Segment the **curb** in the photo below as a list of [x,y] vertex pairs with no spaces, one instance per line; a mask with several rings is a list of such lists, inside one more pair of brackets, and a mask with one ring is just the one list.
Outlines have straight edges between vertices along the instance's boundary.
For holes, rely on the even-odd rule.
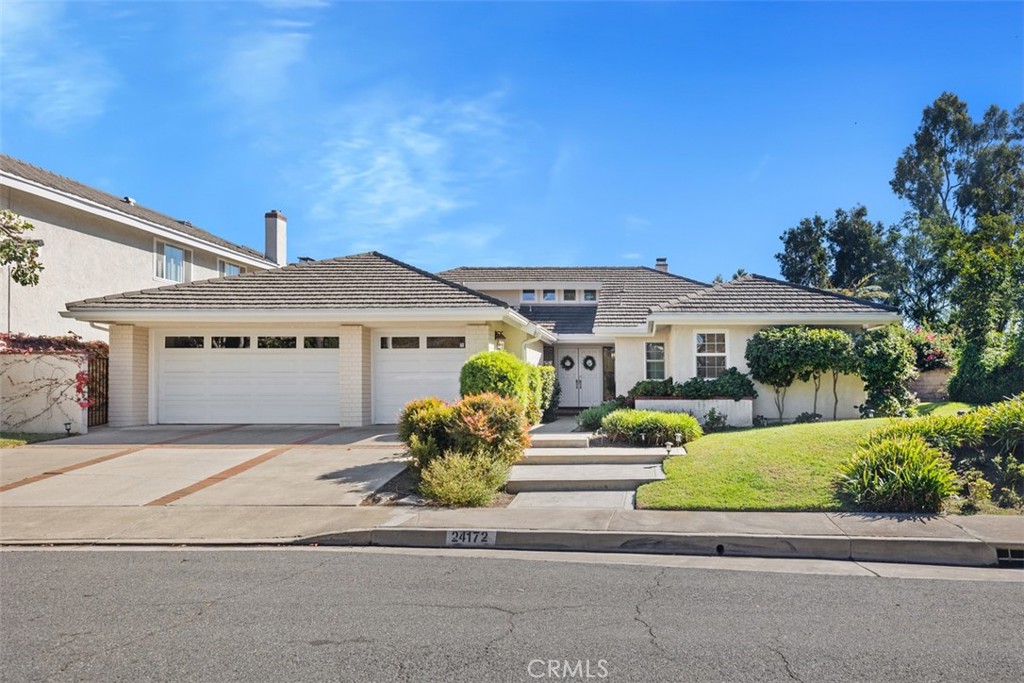
[[978,567],[995,567],[998,563],[995,547],[976,539],[948,538],[861,537],[800,535],[792,536],[745,534],[730,535],[694,533],[647,533],[561,530],[507,530],[461,529],[457,531],[491,531],[494,543],[469,546],[448,541],[448,529],[380,527],[313,536],[293,541],[296,545],[349,546],[377,546],[439,548],[479,547],[509,550],[522,550],[633,553],[866,561]]

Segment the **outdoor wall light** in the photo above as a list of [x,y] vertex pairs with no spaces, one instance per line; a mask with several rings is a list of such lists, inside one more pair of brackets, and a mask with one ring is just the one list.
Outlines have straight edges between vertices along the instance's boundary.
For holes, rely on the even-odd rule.
[[64,422],[63,425],[68,436],[69,435],[70,437],[71,432],[72,422]]
[[494,337],[497,350],[504,350],[505,346],[505,334],[499,330],[495,332]]

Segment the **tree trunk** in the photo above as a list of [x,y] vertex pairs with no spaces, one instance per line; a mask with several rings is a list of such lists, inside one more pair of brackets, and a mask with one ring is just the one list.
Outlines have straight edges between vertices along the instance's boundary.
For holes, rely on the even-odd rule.
[[779,415],[779,423],[781,424],[783,420],[785,399],[787,388],[785,387],[775,387],[775,402]]
[[839,373],[837,372],[833,372],[833,390],[834,400],[833,417],[833,421],[837,420],[837,416],[838,406],[839,401],[837,388]]
[[820,388],[821,382],[821,374],[816,374],[812,376],[814,387],[814,394],[812,414],[817,415],[817,406],[818,396]]

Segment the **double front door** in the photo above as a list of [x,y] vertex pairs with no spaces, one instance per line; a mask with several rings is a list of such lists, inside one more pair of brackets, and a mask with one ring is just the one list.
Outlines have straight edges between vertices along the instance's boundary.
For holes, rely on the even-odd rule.
[[565,347],[557,347],[555,357],[558,376],[561,389],[560,406],[570,408],[590,407],[602,403],[603,394],[602,347]]

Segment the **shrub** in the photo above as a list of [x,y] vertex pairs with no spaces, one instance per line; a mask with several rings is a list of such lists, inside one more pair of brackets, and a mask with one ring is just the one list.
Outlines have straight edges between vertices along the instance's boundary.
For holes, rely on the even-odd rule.
[[525,412],[522,405],[516,399],[503,397],[496,394],[482,394],[473,396],[466,396],[454,405],[454,415],[450,432],[450,441],[453,449],[464,454],[473,454],[508,465],[516,461],[522,454],[529,442]]
[[794,419],[794,423],[798,424],[811,423],[815,423],[820,421],[822,417],[819,413],[813,412],[802,412]]
[[1024,394],[1020,394],[1007,400],[981,408],[976,411],[984,425],[984,437],[1000,450],[1010,453],[1020,450],[1024,452]]
[[964,474],[963,481],[967,494],[965,501],[962,504],[960,510],[962,514],[975,514],[981,511],[982,503],[990,502],[993,489],[993,485],[985,479],[982,472],[978,470],[969,470]]
[[595,431],[601,427],[604,417],[617,410],[625,407],[625,402],[619,399],[615,399],[583,410],[578,414],[576,419],[579,426],[583,429],[589,431]]
[[422,470],[419,488],[421,494],[430,499],[446,505],[466,507],[476,507],[489,505],[493,500],[495,495],[507,478],[508,468],[502,463],[456,452],[448,452],[442,457],[432,461]]
[[454,415],[454,407],[437,398],[431,397],[411,401],[404,406],[398,418],[398,436],[402,442],[411,447],[415,436],[421,446],[430,441],[442,451],[451,447],[450,430]]
[[955,474],[947,457],[939,450],[931,446],[920,436],[913,435],[887,439],[862,448],[840,470],[839,490],[853,501],[859,508],[869,511],[935,513],[940,511],[945,501],[957,491]]
[[541,378],[541,402],[540,407],[542,415],[540,419],[544,422],[550,422],[556,420],[560,397],[560,386],[558,382],[555,368],[552,366],[538,366]]
[[746,398],[756,398],[758,394],[749,375],[742,373],[735,367],[731,367],[721,373],[717,379],[707,379],[695,377],[686,382],[675,386],[674,395],[682,398],[700,400],[719,398],[729,398],[737,401]]
[[862,415],[889,416],[902,416],[913,412],[916,400],[907,388],[907,383],[915,374],[914,361],[916,357],[905,330],[897,324],[866,331],[855,340],[855,349],[859,363],[861,377],[864,381],[867,398],[861,409]]
[[976,403],[991,403],[1024,392],[1024,329],[1013,336],[991,331],[983,341],[969,341],[963,348],[948,386],[951,399]]
[[986,428],[984,420],[979,412],[975,411],[963,415],[947,416],[930,415],[926,417],[893,421],[868,435],[863,445],[875,444],[895,438],[916,436],[921,438],[932,447],[951,453],[964,448],[980,446],[984,441]]
[[948,334],[941,334],[918,327],[910,334],[908,338],[915,351],[915,367],[921,371],[949,368],[953,367],[953,351],[952,336]]
[[745,357],[754,380],[773,388],[775,395],[774,399],[780,423],[784,415],[786,392],[805,367],[803,339],[806,335],[806,328],[798,327],[774,327],[760,330],[749,339],[745,351]]
[[702,426],[704,432],[707,433],[723,430],[727,425],[728,419],[727,415],[720,413],[712,407],[703,417]]
[[[686,413],[674,413],[654,411],[621,409],[610,413],[603,418],[601,425],[604,432],[612,440],[636,445],[659,446],[671,441],[677,445],[688,442],[703,435],[700,425],[693,416]],[[681,441],[677,442],[677,434],[681,436]]]
[[526,364],[527,374],[528,396],[529,400],[524,405],[527,420],[532,424],[540,424],[543,412],[543,378],[540,367]]
[[539,381],[529,364],[504,351],[486,351],[474,355],[463,365],[460,375],[460,395],[465,396],[491,393],[518,400],[530,417],[540,420],[540,400]]
[[627,393],[627,397],[631,398],[642,397],[659,398],[675,396],[675,385],[671,377],[664,380],[643,380],[636,383]]

